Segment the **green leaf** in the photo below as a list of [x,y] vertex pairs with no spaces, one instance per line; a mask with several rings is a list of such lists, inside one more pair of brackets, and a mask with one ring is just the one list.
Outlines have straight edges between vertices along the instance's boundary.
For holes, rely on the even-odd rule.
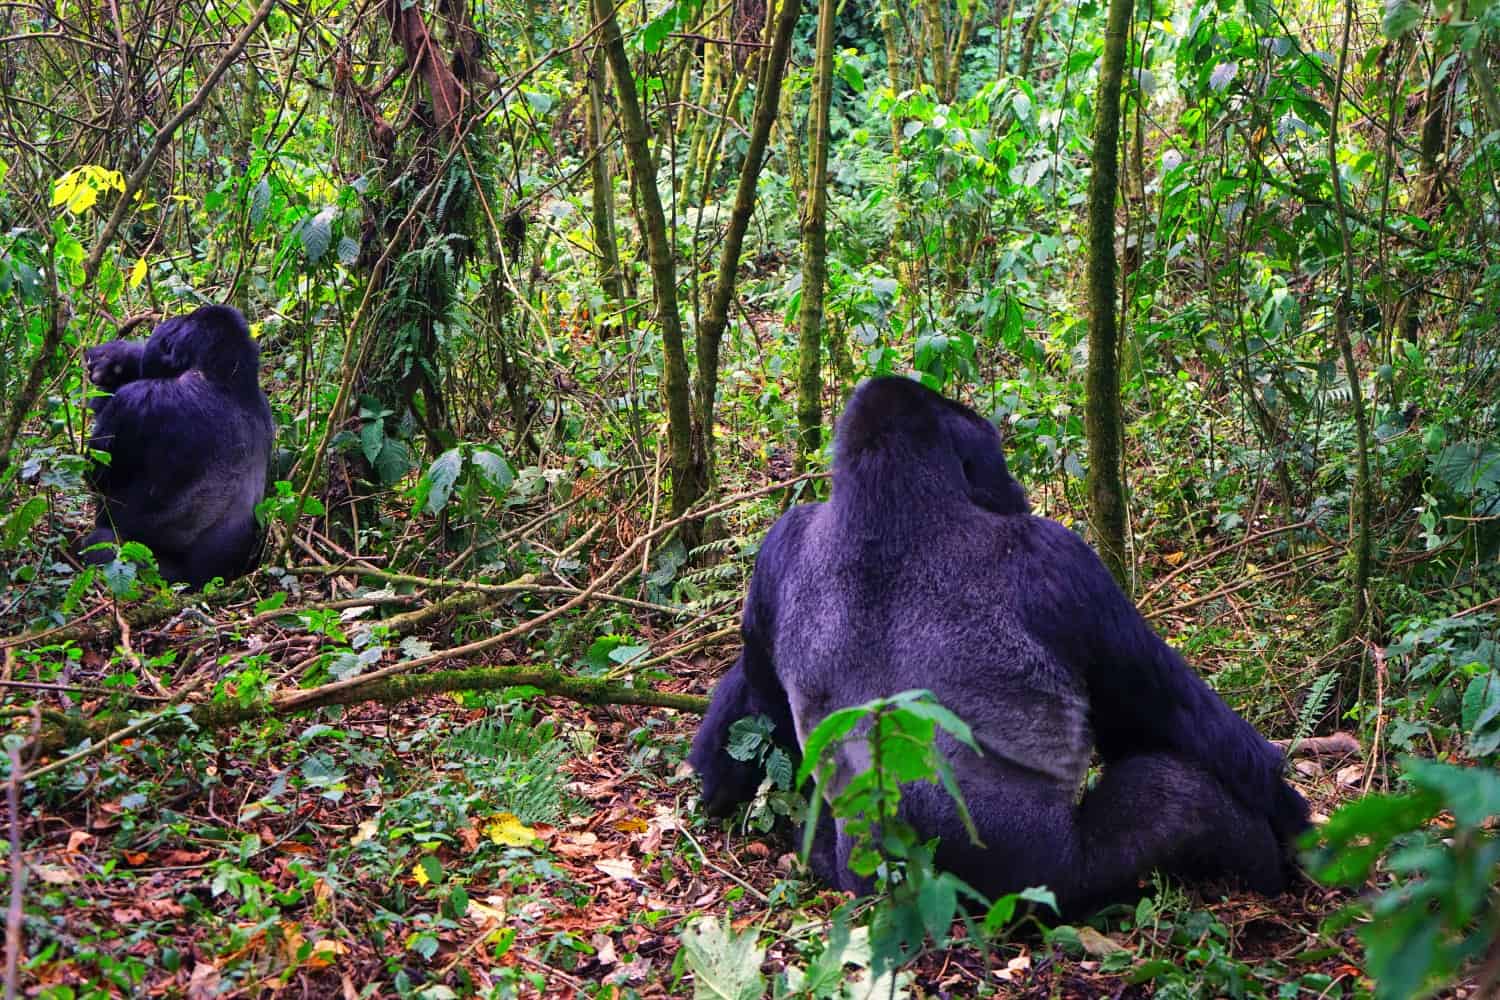
[[427,493],[425,509],[429,514],[436,514],[447,504],[463,465],[462,453],[457,447],[444,452],[432,462],[423,478],[424,483],[430,484]]
[[1490,671],[1471,679],[1465,690],[1462,701],[1462,716],[1464,728],[1469,734],[1471,756],[1481,758],[1500,750],[1500,715],[1500,675]]
[[653,53],[659,50],[665,39],[678,24],[678,7],[675,3],[669,5],[655,18],[644,27],[641,37],[643,50],[648,53]]
[[1432,473],[1450,487],[1455,495],[1466,498],[1500,489],[1500,446],[1469,441],[1448,445],[1432,462]]
[[278,609],[284,606],[288,597],[288,591],[280,590],[263,600],[256,603],[254,612],[258,615]]
[[359,258],[359,244],[348,236],[340,238],[337,249],[337,257],[344,266],[353,266]]
[[1480,767],[1463,767],[1417,758],[1403,759],[1403,769],[1414,785],[1440,797],[1443,805],[1451,810],[1460,826],[1479,830],[1490,820],[1500,815],[1500,774],[1493,769]]
[[1216,92],[1221,92],[1227,89],[1234,80],[1238,72],[1238,67],[1236,63],[1228,62],[1223,62],[1216,65],[1210,75],[1209,80],[1210,88]]
[[5,519],[3,532],[0,532],[0,546],[9,551],[18,549],[22,540],[27,537],[33,526],[47,508],[46,498],[38,495],[32,497]]
[[385,440],[382,418],[368,421],[360,430],[360,439],[361,451],[366,460],[371,463],[375,463],[382,450]]
[[704,917],[695,921],[683,931],[681,937],[686,968],[694,975],[694,1000],[759,1000],[764,995],[765,985],[760,969],[766,950],[758,945],[756,932],[752,929],[737,935],[715,917]]
[[865,82],[858,67],[849,61],[845,60],[838,65],[838,73],[852,92],[857,93],[863,92],[865,88]]
[[305,222],[301,231],[301,240],[309,263],[315,264],[325,255],[331,243],[332,235],[332,221],[337,209],[329,207],[320,211]]
[[804,760],[798,771],[796,784],[800,786],[811,775],[823,756],[828,746],[841,740],[863,719],[870,713],[867,705],[842,709],[831,713],[820,722],[806,740],[803,749]]
[[763,748],[771,742],[773,727],[771,720],[763,714],[738,719],[730,726],[726,750],[733,759],[741,761],[750,761],[757,758]]
[[958,906],[956,890],[952,878],[941,874],[923,880],[917,896],[917,906],[927,933],[933,940],[941,945],[946,942],[949,928],[957,914]]
[[263,177],[252,189],[250,207],[250,222],[253,227],[258,227],[264,220],[270,203],[271,191],[267,179]]
[[1396,40],[1410,31],[1420,23],[1422,15],[1422,8],[1412,0],[1385,0],[1385,8],[1382,23],[1382,30],[1388,39]]
[[412,458],[408,446],[402,441],[387,438],[374,464],[378,476],[382,484],[391,485],[401,480],[412,467]]
[[472,465],[479,470],[484,480],[491,488],[491,493],[498,497],[509,490],[515,479],[515,474],[503,455],[491,447],[481,446],[475,448],[471,456]]

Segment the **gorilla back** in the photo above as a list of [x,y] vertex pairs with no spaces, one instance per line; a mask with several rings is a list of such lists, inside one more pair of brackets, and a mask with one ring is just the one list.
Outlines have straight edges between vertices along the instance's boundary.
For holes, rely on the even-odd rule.
[[[82,545],[138,540],[153,549],[164,579],[200,587],[215,576],[231,579],[250,568],[260,542],[253,510],[265,492],[273,429],[270,407],[258,381],[258,349],[240,312],[228,306],[207,306],[161,323],[146,341],[112,341],[86,352],[90,381],[113,395],[95,397],[90,403],[96,413],[89,447],[109,454],[109,463],[95,463],[90,480],[100,496],[95,529]],[[99,564],[113,557],[106,549],[83,553],[86,560]]]
[[[745,602],[742,656],[716,694],[689,759],[705,778],[705,799],[720,807],[744,793],[744,776],[725,748],[728,723],[751,709],[766,712],[800,742],[834,709],[925,686],[969,723],[983,752],[942,744],[986,847],[972,847],[949,797],[938,785],[904,788],[902,812],[923,837],[940,837],[938,861],[990,897],[1040,883],[1050,886],[1069,915],[1129,894],[1153,867],[1189,877],[1228,875],[1269,893],[1286,883],[1285,844],[1306,825],[1306,804],[1281,778],[1282,756],[1234,713],[1149,628],[1083,540],[1054,522],[1029,515],[1024,493],[1006,471],[997,432],[975,413],[907,379],[876,379],[857,390],[839,423],[832,500],[790,509],[766,536]],[[867,749],[856,739],[837,749],[835,785],[868,766]],[[846,866],[850,844],[838,823],[834,882],[858,889]],[[1105,765],[1101,781],[1078,802],[1077,791],[1096,745]]]

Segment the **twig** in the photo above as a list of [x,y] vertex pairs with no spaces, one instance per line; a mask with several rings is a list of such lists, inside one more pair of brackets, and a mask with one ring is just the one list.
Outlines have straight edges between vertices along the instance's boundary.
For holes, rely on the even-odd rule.
[[730,497],[716,504],[692,509],[639,537],[618,556],[605,571],[568,601],[498,634],[462,645],[396,663],[368,674],[328,683],[315,688],[295,691],[276,700],[277,709],[290,709],[400,673],[446,660],[461,658],[498,647],[551,621],[589,600],[633,564],[637,552],[655,537],[665,534],[685,522],[706,517],[731,508],[746,500],[774,493],[806,479],[822,477],[823,473],[809,473]]
[[58,634],[77,630],[81,625],[111,606],[106,603],[101,603],[79,617],[39,632],[0,638],[0,649],[30,645]]
[[1325,546],[1324,548],[1301,554],[1267,568],[1237,583],[1219,588],[1208,594],[1166,608],[1142,612],[1144,618],[1150,620],[1185,611],[1213,600],[1231,595],[1247,588],[1281,579],[1303,569],[1304,563],[1318,557],[1323,556],[1334,550],[1334,546]]
[[678,824],[675,829],[697,850],[704,865],[736,883],[764,904],[769,904],[769,898],[748,882],[710,860],[703,848],[686,828]]
[[13,1000],[17,995],[18,969],[22,945],[25,869],[21,831],[19,796],[22,766],[19,748],[12,744],[8,749],[10,772],[7,784],[7,803],[9,818],[11,877],[10,895],[6,923],[6,962],[5,985],[7,1000]]
[[1144,605],[1158,592],[1175,578],[1190,570],[1197,568],[1253,543],[1315,524],[1313,520],[1306,520],[1290,525],[1281,526],[1251,534],[1231,544],[1218,548],[1175,568],[1150,586],[1137,604]]
[[1372,657],[1375,670],[1376,696],[1375,713],[1375,730],[1371,745],[1363,788],[1360,794],[1368,795],[1379,767],[1384,724],[1384,706],[1385,684],[1387,672],[1384,650],[1376,644],[1366,640],[1366,645]]
[[101,752],[110,746],[138,733],[143,732],[169,717],[178,714],[181,700],[186,698],[211,675],[204,673],[195,681],[191,681],[183,687],[176,702],[154,713],[109,734],[74,753],[25,774],[21,780],[29,782]]
[[177,130],[202,107],[222,76],[241,54],[251,38],[276,6],[278,0],[262,0],[243,29],[212,68],[193,97],[157,131],[150,149],[126,180],[124,190],[120,195],[84,266],[85,286],[92,284],[102,260],[128,210],[136,201],[136,196],[161,155],[170,144]]

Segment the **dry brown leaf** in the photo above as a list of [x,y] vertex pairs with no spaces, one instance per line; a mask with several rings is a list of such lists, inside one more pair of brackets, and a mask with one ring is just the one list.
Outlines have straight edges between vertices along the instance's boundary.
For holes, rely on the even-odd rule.
[[639,877],[634,860],[629,858],[612,858],[594,862],[595,868],[614,879],[621,881],[639,881]]

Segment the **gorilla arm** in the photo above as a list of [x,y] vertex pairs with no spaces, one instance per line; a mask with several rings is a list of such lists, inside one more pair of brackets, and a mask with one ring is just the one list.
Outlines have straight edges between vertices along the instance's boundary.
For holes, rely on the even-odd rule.
[[1308,826],[1307,804],[1283,779],[1284,756],[1234,711],[1157,635],[1115,583],[1099,558],[1076,534],[1061,525],[1042,518],[1028,518],[1025,538],[1031,547],[1018,562],[1026,573],[1015,588],[1028,629],[1085,680],[1091,707],[1090,719],[1098,750],[1107,763],[1140,752],[1166,751],[1201,765],[1249,809],[1267,817],[1279,839],[1288,841]]
[[799,761],[800,751],[788,695],[777,675],[772,661],[769,636],[777,602],[778,583],[796,546],[787,541],[800,536],[799,524],[816,505],[805,505],[791,508],[768,532],[757,557],[742,616],[740,656],[715,688],[708,711],[695,737],[688,761],[703,779],[703,800],[710,814],[723,815],[753,798],[761,776],[754,762],[738,761],[728,753],[729,728],[736,720],[758,714],[768,715],[774,726],[774,741]]

